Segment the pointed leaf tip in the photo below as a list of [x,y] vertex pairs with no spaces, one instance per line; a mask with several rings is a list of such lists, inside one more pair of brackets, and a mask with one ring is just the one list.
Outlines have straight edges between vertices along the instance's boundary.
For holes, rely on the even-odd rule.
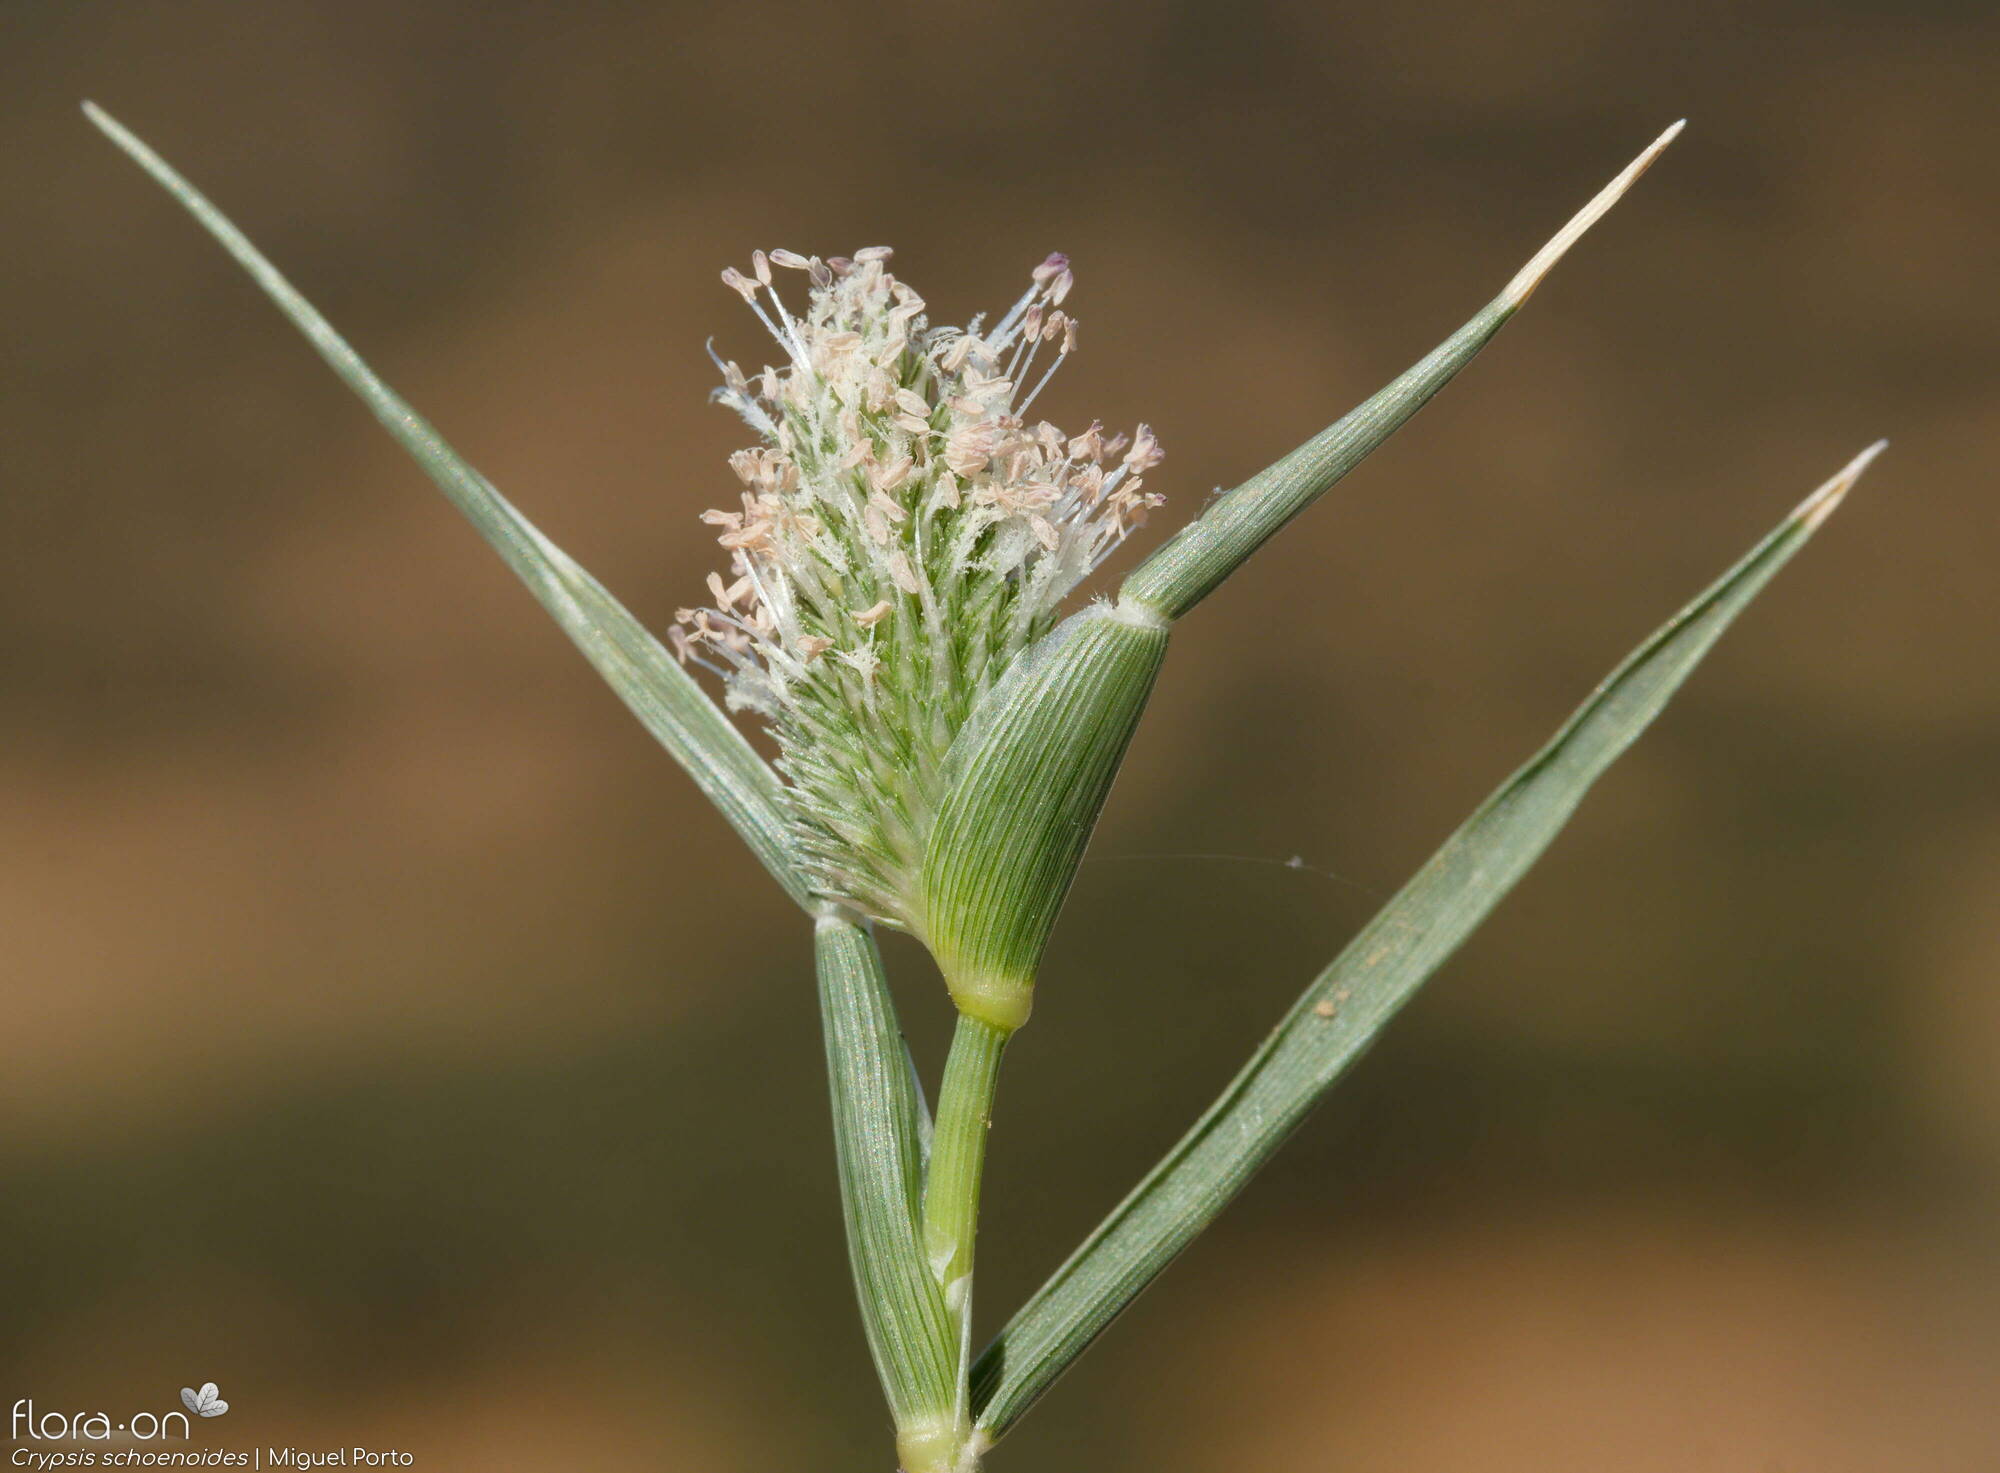
[[80,105],[85,116],[97,127],[127,151],[133,153],[148,153],[144,146],[110,114],[92,100],[84,98]]
[[1684,128],[1686,119],[1674,123],[1595,196],[1521,269],[1501,294],[1501,301],[1515,308],[1523,303],[1565,253],[1614,205]]
[[687,771],[793,899],[810,907],[810,887],[793,851],[779,778],[731,721],[651,633],[596,580],[553,544],[384,382],[232,222],[162,158],[103,110],[86,101],[82,108],[89,120],[163,188],[225,250],[502,558],[642,723]]
[[1884,437],[1866,448],[1837,473],[1807,497],[1793,513],[1793,520],[1808,530],[1815,530],[1836,510],[1847,493],[1888,445],[1888,440]]
[[1236,570],[1260,545],[1358,465],[1449,382],[1497,333],[1567,249],[1606,212],[1684,127],[1684,121],[1673,124],[1580,212],[1517,274],[1506,290],[1433,351],[1339,421],[1213,502],[1141,564],[1120,588],[1122,604],[1148,608],[1169,621],[1182,617]]

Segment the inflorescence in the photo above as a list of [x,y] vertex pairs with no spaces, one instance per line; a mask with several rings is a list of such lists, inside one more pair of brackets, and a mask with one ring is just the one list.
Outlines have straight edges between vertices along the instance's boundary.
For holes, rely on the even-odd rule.
[[[775,734],[801,854],[819,890],[904,929],[919,924],[914,887],[950,746],[983,697],[1023,651],[1054,626],[1062,602],[1162,499],[1142,482],[1162,453],[1148,426],[1108,438],[1099,422],[1073,437],[1026,414],[1077,341],[1077,323],[1062,307],[1074,280],[1066,257],[1055,253],[1034,270],[1031,287],[993,326],[929,327],[922,298],[888,271],[889,247],[867,247],[849,258],[754,252],[751,273],[722,272],[785,351],[786,364],[752,375],[718,358],[725,383],[714,396],[738,412],[764,440],[729,459],[743,486],[739,509],[704,512],[730,556],[728,573],[709,575],[710,606],[679,611],[669,637],[677,653],[720,674],[731,708],[755,711]],[[810,287],[806,312],[794,316],[775,289],[773,267],[802,271]]]

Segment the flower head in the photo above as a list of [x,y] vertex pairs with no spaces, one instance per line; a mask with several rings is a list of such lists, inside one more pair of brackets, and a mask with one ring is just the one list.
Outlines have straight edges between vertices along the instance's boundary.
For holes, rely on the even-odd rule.
[[[1066,257],[1053,254],[1034,270],[1029,290],[992,326],[930,327],[922,298],[888,271],[889,248],[871,246],[846,259],[754,252],[751,272],[722,272],[784,351],[784,363],[753,375],[718,359],[725,383],[716,393],[763,437],[729,461],[742,485],[738,507],[704,513],[729,553],[728,573],[709,576],[710,605],[681,611],[670,636],[678,653],[721,674],[731,706],[761,714],[777,738],[800,850],[819,889],[906,929],[919,925],[918,876],[951,742],[1015,658],[1054,626],[1061,603],[1160,500],[1142,481],[1162,452],[1148,427],[1108,438],[1098,422],[1073,437],[1027,412],[1077,342],[1077,322],[1062,308],[1074,280]],[[774,268],[804,273],[808,304],[795,315],[780,296]]]

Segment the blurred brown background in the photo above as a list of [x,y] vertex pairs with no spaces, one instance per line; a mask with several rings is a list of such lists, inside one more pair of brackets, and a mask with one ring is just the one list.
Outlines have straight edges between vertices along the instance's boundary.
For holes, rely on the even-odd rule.
[[[1983,4],[1104,5],[82,4],[0,6],[5,382],[0,388],[0,1242],[6,1394],[50,1407],[159,1407],[208,1378],[236,1405],[205,1443],[401,1446],[428,1469],[886,1469],[887,1432],[847,1295],[804,928],[723,827],[475,538],[209,243],[76,113],[93,96],[187,169],[486,472],[657,628],[699,586],[740,425],[708,405],[703,338],[750,358],[767,349],[715,272],[760,245],[832,253],[885,241],[943,320],[1006,302],[1049,248],[1074,255],[1085,348],[1042,406],[1062,423],[1156,424],[1169,525],[1366,394],[1470,314],[1580,201],[1675,116],[1690,132],[1442,400],[1188,623],[1066,917],[1034,1026],[1013,1053],[993,1145],[981,1298],[994,1324],[1185,1125],[1316,966],[1626,649],[1870,438],[1895,444],[1846,511],[1744,621],[1534,875],[1236,1208],[1021,1426],[995,1470],[1797,1470],[2000,1468],[2000,785],[1995,128],[2000,16]],[[934,1068],[948,1011],[916,948],[893,947],[910,1028]]]

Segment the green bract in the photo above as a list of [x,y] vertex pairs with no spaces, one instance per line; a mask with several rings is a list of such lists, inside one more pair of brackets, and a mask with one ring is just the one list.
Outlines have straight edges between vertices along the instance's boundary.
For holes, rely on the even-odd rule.
[[[825,259],[777,251],[724,274],[779,342],[783,365],[750,374],[726,362],[719,393],[763,438],[730,462],[743,485],[739,507],[708,513],[730,557],[706,608],[683,610],[666,647],[545,538],[380,380],[230,222],[128,131],[86,104],[91,119],[181,202],[245,269],[499,553],[800,904],[812,912],[848,1249],[864,1323],[907,1473],[966,1473],[1095,1337],[1218,1212],[1551,842],[1590,785],[1649,723],[1730,622],[1828,516],[1879,446],[1857,458],[1609,676],[1542,750],[1506,782],[1311,985],[1218,1101],[974,1361],[970,1351],[974,1247],[984,1147],[1002,1056],[1027,1012],[1054,922],[1164,658],[1170,629],[1263,543],[1396,430],[1471,359],[1679,130],[1671,127],[1532,258],[1495,300],[1433,352],[1333,426],[1210,505],[1127,578],[1117,599],[1062,616],[1064,600],[1160,499],[1140,484],[1161,453],[1145,425],[1128,440],[1091,427],[1070,437],[1026,413],[1076,338],[1067,259],[1049,256],[1013,308],[992,324],[931,328],[921,299],[887,272],[883,247]],[[924,1107],[869,929],[877,921],[912,931],[930,947],[960,1012],[934,1126]],[[768,766],[673,657],[718,673],[731,706],[765,718],[780,749]],[[803,274],[807,302],[795,315],[775,288],[774,268]]]

